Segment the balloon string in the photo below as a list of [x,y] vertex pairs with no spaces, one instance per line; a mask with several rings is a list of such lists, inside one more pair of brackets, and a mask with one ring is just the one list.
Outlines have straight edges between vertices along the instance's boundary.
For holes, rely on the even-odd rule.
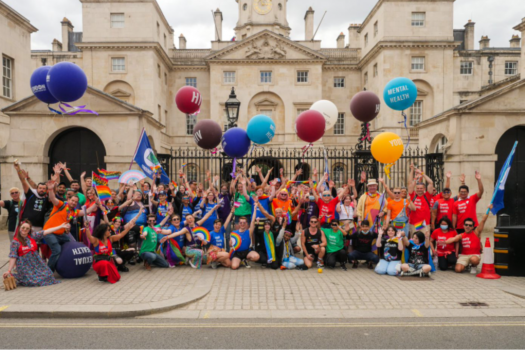
[[230,174],[234,180],[236,177],[235,172],[236,174],[236,158],[234,158],[233,161],[233,169],[231,174]]
[[305,155],[309,149],[313,146],[313,143],[311,143],[303,147],[302,148],[303,153],[302,156],[302,161],[304,164],[305,160]]
[[390,164],[386,164],[384,168],[384,171],[390,181],[391,178],[390,175],[391,169],[394,165],[396,163],[388,163]]
[[[75,115],[79,113],[86,113],[98,115],[99,114],[95,111],[84,108],[86,107],[85,105],[81,106],[72,106],[66,103],[61,102],[60,104],[59,102],[59,107],[63,114],[70,115]],[[71,110],[67,111],[62,107],[64,106],[68,108],[72,108]]]
[[216,149],[215,147],[212,151],[211,149],[211,154],[214,155],[221,151],[221,149],[216,147]]
[[407,115],[403,112],[405,111],[401,111],[402,117],[403,115],[404,120],[400,122],[397,123],[401,124],[404,124],[404,127],[407,133],[408,141],[406,146],[405,149],[407,149],[410,143],[410,133],[407,126]]
[[59,115],[62,115],[62,112],[56,110],[50,107],[48,103],[48,109],[52,112]]
[[[325,147],[323,144],[323,149],[325,165],[325,173],[329,174],[330,172],[328,166],[328,161],[327,152]],[[327,180],[328,181],[330,181],[330,177],[328,175]],[[327,185],[326,182],[325,185]],[[327,186],[326,186],[327,188],[329,187]]]

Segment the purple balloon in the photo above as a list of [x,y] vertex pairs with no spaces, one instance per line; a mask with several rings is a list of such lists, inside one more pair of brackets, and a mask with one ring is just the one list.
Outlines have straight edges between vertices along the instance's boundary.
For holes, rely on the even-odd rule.
[[53,104],[59,102],[51,93],[46,82],[46,78],[49,71],[52,67],[48,66],[43,66],[36,69],[33,73],[30,80],[30,84],[33,94],[41,101],[47,104]]

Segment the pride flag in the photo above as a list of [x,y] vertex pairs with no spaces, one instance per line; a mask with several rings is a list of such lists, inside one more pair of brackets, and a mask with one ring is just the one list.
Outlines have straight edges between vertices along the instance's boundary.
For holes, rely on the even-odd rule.
[[107,186],[108,184],[108,180],[104,177],[97,174],[93,172],[92,175],[92,180],[93,186]]
[[415,226],[415,230],[418,231],[419,231],[423,230],[426,226],[426,222],[425,220],[423,221],[418,223],[413,226]]
[[97,185],[95,187],[99,197],[100,201],[106,201],[110,199],[111,199],[111,191],[109,187],[104,185]]
[[108,171],[104,169],[97,169],[98,171],[102,176],[103,177],[107,179],[105,180],[118,180],[120,176],[123,173],[116,171]]

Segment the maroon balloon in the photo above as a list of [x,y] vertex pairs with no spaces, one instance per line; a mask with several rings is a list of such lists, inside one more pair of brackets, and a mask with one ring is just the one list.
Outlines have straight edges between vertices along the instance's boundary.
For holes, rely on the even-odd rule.
[[326,124],[325,118],[320,112],[313,110],[307,110],[299,115],[296,120],[296,132],[299,138],[306,142],[312,143],[322,138],[325,132]]
[[186,114],[193,114],[197,112],[200,108],[202,101],[202,97],[200,93],[196,88],[189,86],[184,86],[177,92],[175,100],[177,106],[180,111]]
[[199,121],[195,126],[193,130],[194,140],[197,145],[202,148],[208,150],[214,149],[220,144],[222,136],[222,129],[218,123],[209,119]]
[[363,91],[356,94],[352,99],[350,104],[350,108],[351,112],[356,119],[362,122],[366,123],[371,121],[376,118],[379,113],[381,104],[379,97],[374,93],[370,91]]

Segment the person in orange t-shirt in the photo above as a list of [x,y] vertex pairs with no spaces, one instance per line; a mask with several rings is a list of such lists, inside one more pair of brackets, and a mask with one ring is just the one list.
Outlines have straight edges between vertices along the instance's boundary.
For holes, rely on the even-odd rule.
[[409,232],[408,221],[409,215],[408,210],[416,210],[414,203],[409,199],[403,199],[401,189],[400,187],[394,187],[393,192],[394,198],[388,202],[387,207],[387,217],[384,224],[383,229],[384,231],[392,222],[392,224],[396,230],[403,230],[408,237]]

